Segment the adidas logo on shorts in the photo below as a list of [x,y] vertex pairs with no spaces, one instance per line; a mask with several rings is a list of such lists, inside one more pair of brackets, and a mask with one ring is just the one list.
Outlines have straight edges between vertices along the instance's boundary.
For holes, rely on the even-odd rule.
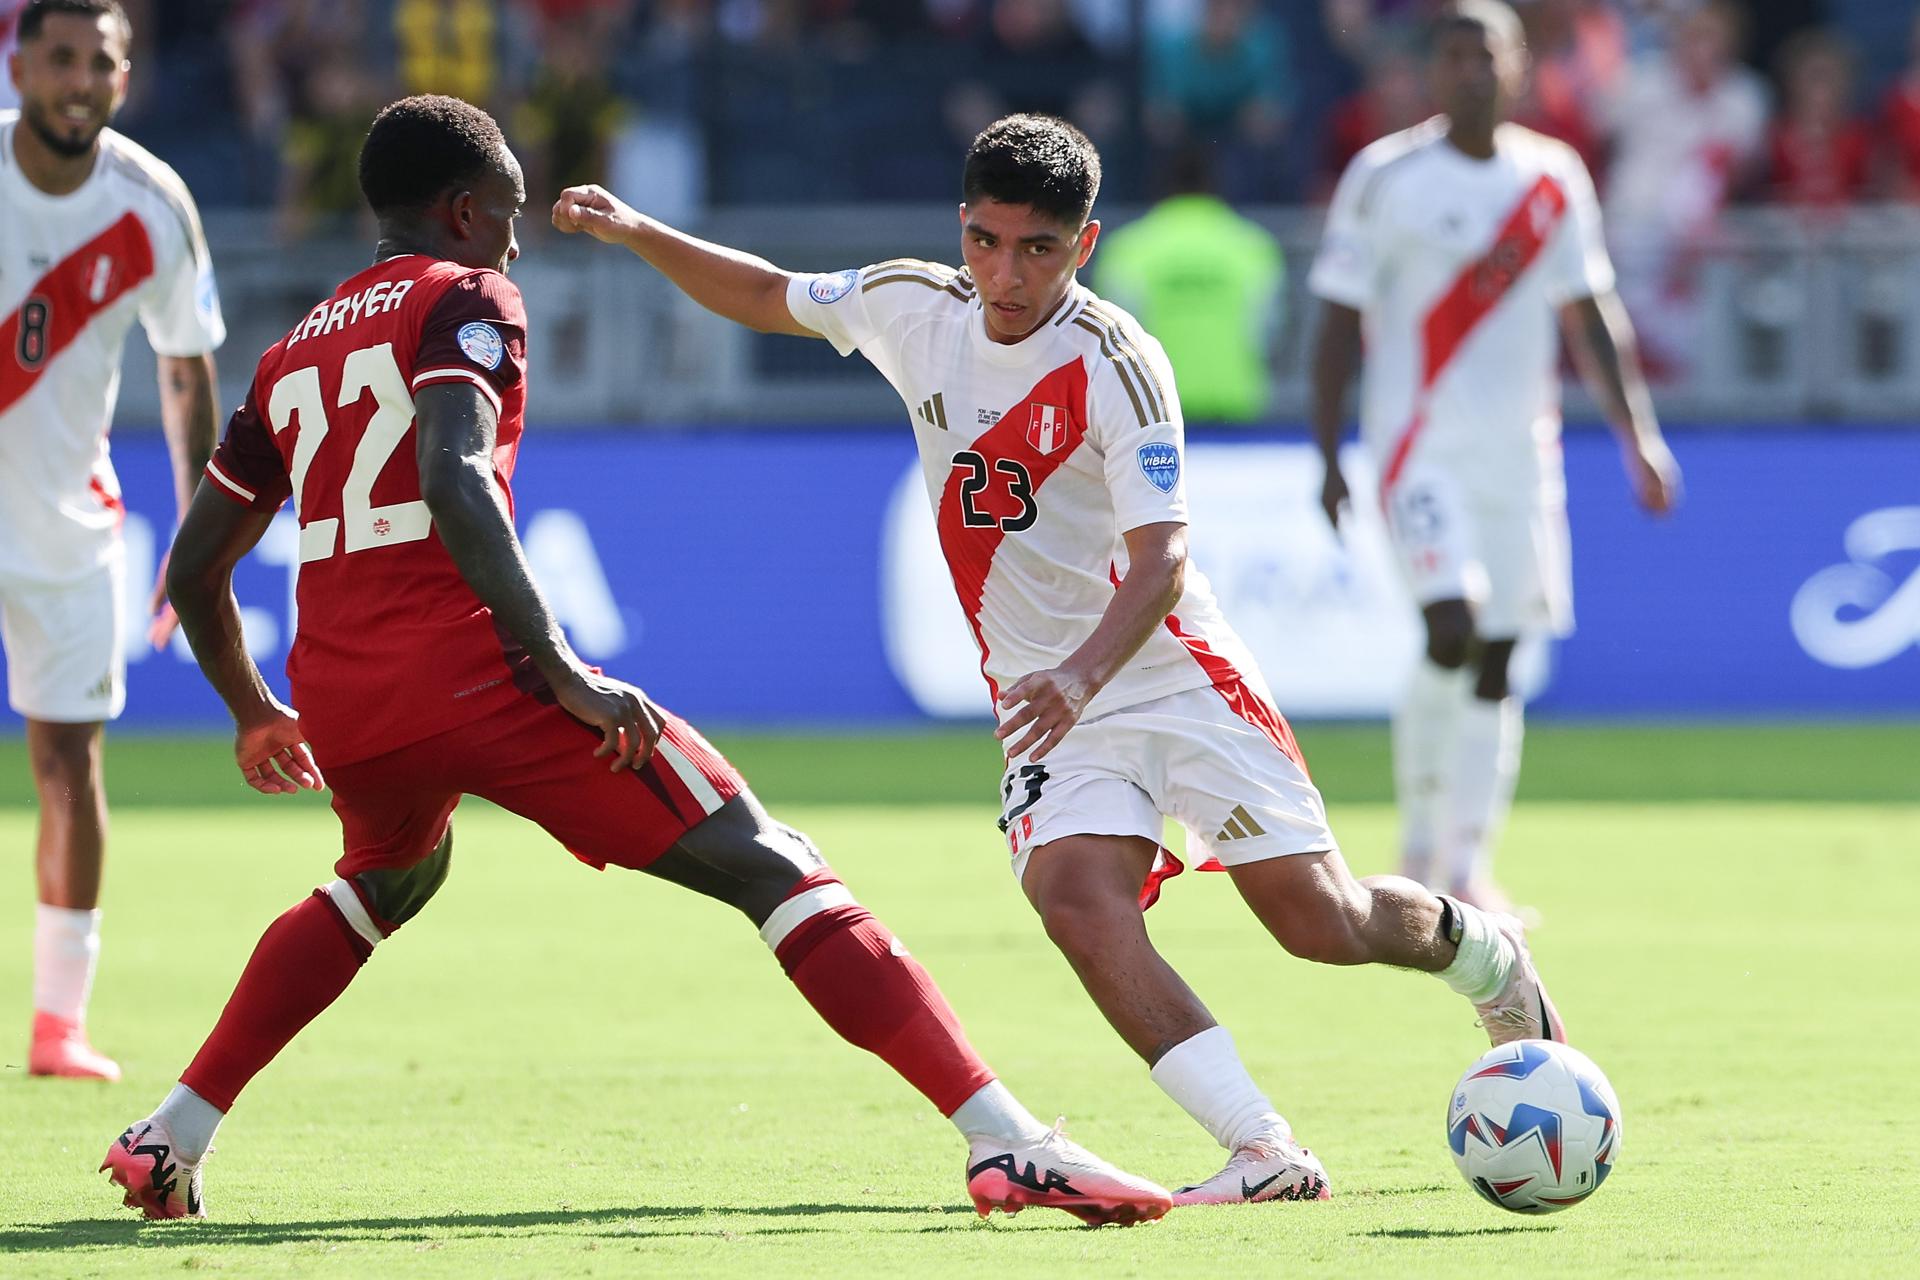
[[1244,805],[1238,805],[1232,811],[1224,827],[1214,838],[1215,843],[1237,840],[1266,834],[1265,829],[1253,818]]

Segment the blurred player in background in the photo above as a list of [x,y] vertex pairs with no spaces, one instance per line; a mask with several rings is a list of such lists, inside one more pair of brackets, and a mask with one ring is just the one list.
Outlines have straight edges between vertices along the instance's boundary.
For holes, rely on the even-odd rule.
[[[737,772],[688,724],[577,658],[530,573],[511,520],[511,481],[524,424],[527,315],[507,276],[525,193],[520,167],[489,114],[456,98],[415,96],[390,106],[376,118],[359,158],[360,183],[381,227],[374,260],[267,351],[197,493],[176,544],[168,585],[199,662],[237,720],[236,760],[249,785],[268,794],[320,788],[325,765],[346,844],[333,881],[281,916],[262,937],[214,1030],[159,1110],[125,1130],[102,1164],[146,1217],[204,1216],[200,1167],[220,1120],[252,1077],[344,990],[376,947],[425,907],[450,871],[453,811],[463,794],[480,795],[539,824],[588,865],[636,868],[735,906],[751,920],[794,984],[835,1031],[884,1060],[948,1116],[969,1143],[968,1189],[977,1209],[1053,1206],[1095,1223],[1157,1218],[1170,1204],[1165,1190],[1117,1170],[1035,1121],[976,1054],[928,973],[849,893],[804,835],[769,818]],[[230,574],[291,496],[300,523],[299,623],[287,667],[299,715],[271,695],[244,646]]]
[[[127,95],[131,26],[115,0],[33,0],[21,13],[8,70],[22,107],[0,114],[0,416],[0,638],[7,654],[9,704],[23,717],[39,804],[33,1026],[28,1068],[32,1074],[117,1080],[119,1067],[89,1045],[84,1016],[99,952],[99,901],[107,823],[102,764],[103,725],[124,709],[122,504],[107,445],[125,336],[137,317],[158,357],[161,410],[182,514],[216,436],[214,351],[226,336],[207,248],[192,197],[171,168],[106,125]],[[163,645],[174,625],[156,585],[153,643]]]
[[1493,1040],[1565,1036],[1526,952],[1521,927],[1393,876],[1355,880],[1345,866],[1292,736],[1244,647],[1220,614],[1206,579],[1187,563],[1182,413],[1164,351],[1135,321],[1076,282],[1101,232],[1091,213],[1100,183],[1100,157],[1078,129],[1052,117],[1011,115],[978,135],[966,156],[959,213],[965,269],[906,259],[823,275],[789,274],[754,256],[691,238],[631,209],[598,187],[568,189],[554,207],[555,226],[628,247],[709,310],[761,331],[828,338],[843,355],[860,349],[900,393],[911,417],[943,550],[980,653],[1006,754],[1001,822],[1023,890],[1096,1004],[1164,1090],[1231,1153],[1222,1171],[1175,1194],[1176,1205],[1325,1198],[1326,1173],[1247,1074],[1231,1037],[1148,940],[1142,911],[1182,864],[1160,845],[1165,815],[1180,819],[1213,869],[1225,869],[1257,917],[1292,954],[1332,964],[1384,963],[1434,972],[1475,1003]]
[[1494,0],[1460,0],[1435,19],[1429,56],[1434,98],[1446,114],[1370,145],[1349,165],[1336,190],[1310,287],[1324,302],[1313,372],[1313,423],[1326,466],[1323,505],[1335,524],[1350,495],[1337,458],[1346,392],[1365,351],[1359,435],[1377,467],[1390,538],[1425,620],[1426,650],[1394,721],[1395,774],[1403,827],[1403,874],[1486,908],[1505,911],[1509,901],[1491,875],[1492,848],[1513,795],[1520,755],[1523,715],[1508,674],[1516,642],[1527,634],[1566,635],[1572,627],[1570,559],[1560,441],[1558,323],[1617,437],[1633,495],[1650,513],[1666,513],[1678,498],[1680,476],[1659,429],[1603,241],[1592,181],[1575,151],[1505,120],[1527,74],[1524,34],[1515,12]]

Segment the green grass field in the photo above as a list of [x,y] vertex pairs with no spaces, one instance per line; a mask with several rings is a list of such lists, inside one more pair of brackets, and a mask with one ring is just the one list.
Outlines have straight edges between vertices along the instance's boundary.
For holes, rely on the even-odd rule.
[[[377,953],[352,989],[256,1082],[224,1127],[206,1179],[211,1222],[142,1225],[94,1171],[107,1142],[160,1098],[212,1022],[263,925],[329,875],[338,833],[323,801],[252,797],[231,777],[221,742],[115,739],[108,756],[116,811],[93,1032],[129,1075],[113,1088],[34,1081],[24,1075],[30,810],[19,743],[0,740],[0,840],[17,858],[0,966],[14,1030],[0,1035],[0,1276],[43,1277],[215,1272],[238,1276],[906,1275],[1906,1275],[1920,1274],[1920,989],[1912,908],[1920,886],[1920,725],[1593,728],[1533,726],[1523,796],[1505,843],[1506,878],[1546,915],[1534,947],[1577,1040],[1611,1075],[1626,1113],[1619,1171],[1590,1203],[1547,1220],[1503,1216],[1465,1188],[1445,1151],[1442,1114],[1455,1076],[1484,1046],[1467,1007],[1429,978],[1383,970],[1334,971],[1291,960],[1257,930],[1221,876],[1177,880],[1150,918],[1157,940],[1238,1039],[1250,1067],[1331,1170],[1331,1203],[1185,1211],[1139,1229],[1087,1231],[1057,1213],[978,1223],[961,1190],[962,1145],[915,1093],[820,1026],[746,926],[725,909],[632,874],[589,872],[520,820],[468,801],[454,875],[432,908]],[[811,832],[851,885],[938,976],[982,1050],[1023,1098],[1107,1156],[1170,1184],[1212,1172],[1221,1153],[1159,1093],[1098,1017],[1028,915],[992,828],[993,744],[981,734],[818,739],[717,734],[779,814]],[[1382,731],[1308,725],[1301,735],[1355,868],[1385,870],[1393,859]]]

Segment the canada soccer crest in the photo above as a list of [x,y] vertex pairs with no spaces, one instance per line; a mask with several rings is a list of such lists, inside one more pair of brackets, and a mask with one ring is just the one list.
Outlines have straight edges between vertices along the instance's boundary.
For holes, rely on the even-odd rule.
[[1049,455],[1065,444],[1068,433],[1068,415],[1065,409],[1057,406],[1034,404],[1030,406],[1030,421],[1026,436],[1028,444],[1042,455]]

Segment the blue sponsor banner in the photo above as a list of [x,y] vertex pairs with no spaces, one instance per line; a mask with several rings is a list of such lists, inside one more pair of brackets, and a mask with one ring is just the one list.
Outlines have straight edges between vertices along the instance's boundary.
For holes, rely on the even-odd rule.
[[[540,579],[581,651],[693,719],[733,724],[901,724],[958,706],[929,700],[908,673],[898,650],[919,597],[889,578],[890,496],[919,483],[906,432],[735,431],[673,437],[641,432],[534,433],[515,482],[520,527]],[[1665,521],[1646,518],[1632,506],[1611,440],[1580,431],[1567,440],[1579,633],[1559,647],[1538,704],[1542,710],[1586,714],[1920,714],[1920,431],[1831,430],[1678,433],[1676,451],[1686,469],[1687,497],[1682,512]],[[129,707],[122,723],[135,728],[218,727],[226,722],[182,644],[154,654],[144,645],[144,597],[156,562],[156,532],[171,518],[165,448],[157,436],[121,434],[113,450],[129,505]],[[287,514],[235,577],[251,646],[283,697],[296,544]],[[1293,547],[1273,547],[1270,564],[1208,565],[1231,619],[1237,616],[1232,580],[1269,584],[1244,605],[1310,623],[1345,554],[1331,539],[1309,556]],[[1305,449],[1297,433],[1200,434],[1194,457],[1230,460],[1250,444],[1265,458]],[[1266,662],[1284,708],[1290,688],[1309,690],[1336,673],[1278,669]],[[1203,532],[1221,547],[1262,547],[1262,528]],[[1364,692],[1348,709],[1361,713],[1386,709],[1384,692]],[[1310,582],[1323,596],[1293,598],[1284,583]],[[1312,502],[1311,488],[1294,484],[1285,502]],[[1356,689],[1390,688],[1393,681],[1349,682]],[[1326,559],[1325,572],[1304,572],[1303,561]]]

